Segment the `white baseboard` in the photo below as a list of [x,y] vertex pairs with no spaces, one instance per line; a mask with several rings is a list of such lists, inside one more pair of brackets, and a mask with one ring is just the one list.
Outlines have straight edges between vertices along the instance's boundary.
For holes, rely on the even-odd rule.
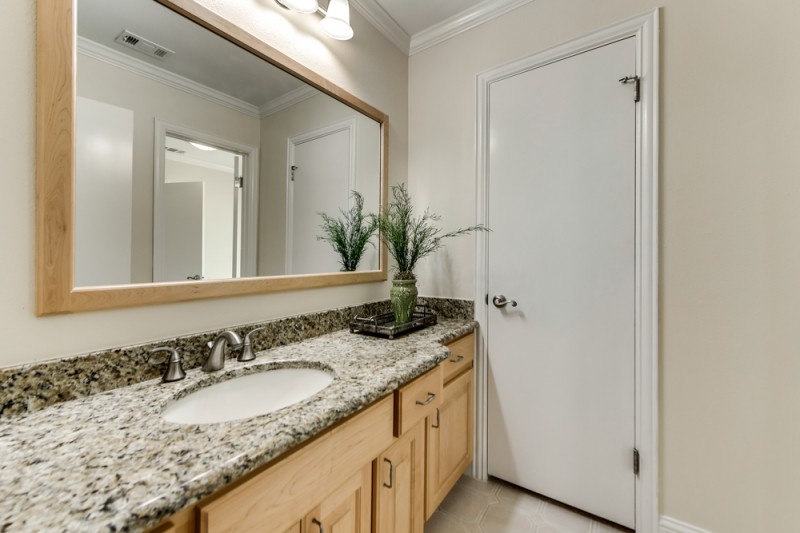
[[661,516],[659,529],[660,533],[712,533],[712,532],[684,522],[665,516]]

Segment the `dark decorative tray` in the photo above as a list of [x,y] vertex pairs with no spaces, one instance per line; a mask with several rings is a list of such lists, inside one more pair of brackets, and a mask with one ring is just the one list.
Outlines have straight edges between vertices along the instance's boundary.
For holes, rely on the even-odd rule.
[[357,316],[352,319],[350,323],[350,332],[377,336],[392,339],[399,335],[407,333],[415,330],[433,325],[437,323],[437,316],[427,305],[417,305],[409,322],[398,324],[394,321],[394,316],[392,312],[368,317],[361,317]]

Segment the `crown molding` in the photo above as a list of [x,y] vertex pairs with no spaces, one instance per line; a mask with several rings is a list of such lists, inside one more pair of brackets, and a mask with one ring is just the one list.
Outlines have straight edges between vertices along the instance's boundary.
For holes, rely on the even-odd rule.
[[293,105],[297,104],[314,96],[320,94],[318,90],[308,85],[304,85],[269,101],[258,108],[258,116],[262,118],[276,113]]
[[227,107],[253,117],[259,118],[259,108],[252,104],[248,103],[179,75],[135,58],[116,50],[79,36],[77,44],[78,52],[93,58],[180,90],[207,100]]
[[398,48],[409,56],[454,37],[459,34],[504,14],[534,0],[486,0],[422,31],[410,36],[405,31],[375,0],[350,0],[350,5],[355,9]]
[[350,5],[355,9],[396,46],[407,55],[409,54],[411,38],[395,20],[374,0],[350,0]]
[[318,91],[310,86],[306,85],[277,97],[259,107],[181,76],[128,55],[122,52],[79,36],[78,41],[78,51],[87,56],[105,62],[114,66],[199,97],[211,102],[230,108],[255,118],[262,118],[301,102],[316,95]]
[[534,0],[487,0],[479,4],[424,30],[412,35],[408,55],[412,55],[456,36],[530,2]]

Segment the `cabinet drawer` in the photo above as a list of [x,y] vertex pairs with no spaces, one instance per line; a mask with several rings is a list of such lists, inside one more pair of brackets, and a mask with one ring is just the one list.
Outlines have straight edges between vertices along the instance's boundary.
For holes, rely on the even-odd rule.
[[446,345],[451,350],[451,356],[445,361],[441,365],[444,371],[444,382],[446,383],[473,365],[475,346],[475,334],[471,333]]
[[441,364],[399,389],[396,394],[396,420],[395,435],[400,436],[435,410],[441,404],[443,392],[443,373]]

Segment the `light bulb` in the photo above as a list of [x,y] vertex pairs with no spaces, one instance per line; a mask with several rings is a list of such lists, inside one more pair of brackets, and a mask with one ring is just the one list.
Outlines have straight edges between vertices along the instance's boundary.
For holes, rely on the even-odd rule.
[[323,29],[330,37],[340,40],[347,40],[353,37],[354,32],[349,23],[349,5],[348,0],[330,0],[326,16],[320,23]]

